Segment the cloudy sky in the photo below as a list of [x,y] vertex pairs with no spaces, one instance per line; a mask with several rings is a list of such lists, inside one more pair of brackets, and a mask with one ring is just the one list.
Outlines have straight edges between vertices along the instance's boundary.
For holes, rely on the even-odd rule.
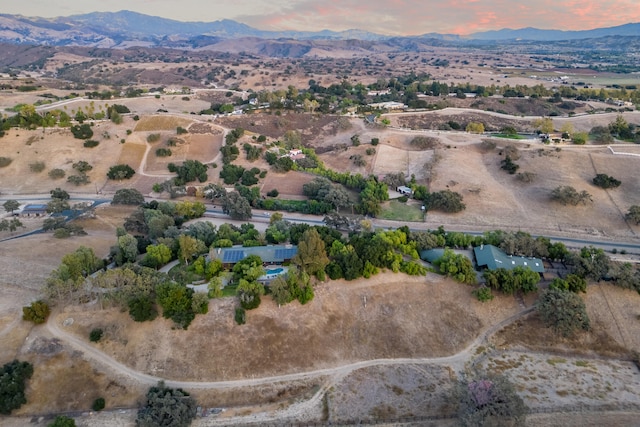
[[263,30],[332,30],[361,29],[383,34],[396,35],[417,35],[432,32],[463,34],[494,29],[532,27],[548,29],[578,30],[619,25],[631,22],[640,22],[640,0],[231,0],[99,0],[32,0],[28,1],[0,0],[0,13],[48,17],[73,15],[97,11],[110,11],[127,10],[184,21],[213,21],[221,19],[232,19]]

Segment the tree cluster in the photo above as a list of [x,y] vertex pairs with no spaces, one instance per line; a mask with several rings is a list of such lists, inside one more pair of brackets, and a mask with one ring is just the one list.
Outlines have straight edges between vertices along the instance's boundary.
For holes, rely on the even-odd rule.
[[495,270],[487,270],[483,272],[483,277],[489,287],[500,291],[507,294],[513,294],[517,292],[529,293],[537,291],[537,284],[540,280],[539,274],[528,267],[518,266],[511,270],[508,270],[503,268],[499,268]]
[[207,166],[196,160],[186,160],[182,165],[178,166],[173,163],[169,163],[168,166],[169,171],[177,174],[177,178],[173,178],[176,185],[183,185],[186,183],[195,181],[204,182],[208,179],[207,174]]
[[33,375],[33,366],[29,363],[16,360],[5,364],[0,372],[0,414],[9,415],[15,409],[17,409],[27,402],[25,394],[26,381]]
[[181,389],[175,389],[167,387],[161,381],[157,386],[151,387],[147,393],[145,405],[138,410],[136,421],[136,427],[188,427],[196,416],[197,403],[188,393]]
[[554,288],[550,288],[542,292],[536,305],[536,310],[545,324],[559,334],[565,337],[573,336],[578,330],[590,330],[590,324],[589,319],[584,302],[576,293]]
[[593,202],[592,196],[588,192],[584,190],[579,192],[571,186],[557,186],[551,193],[551,199],[559,202],[565,205],[569,205],[576,206],[581,203],[585,205],[589,202]]

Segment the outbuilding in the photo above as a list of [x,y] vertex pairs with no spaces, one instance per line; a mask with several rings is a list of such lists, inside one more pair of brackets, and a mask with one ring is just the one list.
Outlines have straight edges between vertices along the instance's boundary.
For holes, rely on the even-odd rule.
[[22,210],[20,214],[24,217],[38,217],[47,215],[47,204],[27,204]]

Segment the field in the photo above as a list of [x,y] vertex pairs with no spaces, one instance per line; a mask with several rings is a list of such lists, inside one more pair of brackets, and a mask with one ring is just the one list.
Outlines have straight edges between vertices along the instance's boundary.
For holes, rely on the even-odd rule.
[[[108,414],[79,417],[80,425],[131,425],[135,408],[147,387],[161,378],[192,391],[202,406],[226,408],[220,416],[196,420],[195,426],[292,422],[358,423],[416,417],[418,425],[452,425],[449,391],[459,374],[485,370],[506,372],[533,411],[527,425],[617,425],[636,423],[640,397],[637,367],[629,361],[633,352],[640,352],[640,295],[604,283],[591,285],[584,297],[593,328],[572,339],[558,339],[526,310],[535,303],[536,293],[525,298],[500,295],[487,304],[476,301],[469,287],[431,273],[419,278],[384,272],[367,280],[323,282],[315,287],[316,298],[304,307],[296,302],[279,308],[267,295],[258,309],[249,312],[246,326],[234,323],[235,297],[210,300],[208,315],[198,316],[187,331],[175,329],[166,318],[139,324],[118,309],[100,309],[96,303],[57,308],[47,325],[35,327],[21,320],[21,307],[40,297],[40,289],[63,255],[82,245],[92,247],[99,257],[106,257],[116,241],[116,231],[134,208],[104,206],[95,210],[95,217],[79,221],[89,235],[60,240],[45,234],[0,241],[0,364],[18,357],[36,363],[36,372],[28,390],[28,404],[16,412],[18,425],[39,414],[87,410],[98,395],[107,398]],[[4,197],[33,195],[46,203],[49,190],[58,186],[81,198],[133,187],[150,196],[153,184],[169,179],[168,163],[194,159],[210,165],[208,182],[220,183],[221,149],[226,131],[244,128],[237,165],[268,171],[258,184],[262,195],[275,188],[283,199],[304,200],[302,186],[315,178],[304,172],[275,173],[264,159],[248,162],[241,146],[265,135],[266,145],[285,138],[286,131],[297,131],[304,146],[314,148],[327,168],[380,177],[398,171],[435,191],[448,189],[461,193],[467,209],[454,215],[431,211],[423,218],[419,203],[386,202],[375,226],[400,227],[479,231],[498,229],[553,236],[638,243],[640,227],[623,220],[630,205],[640,205],[639,156],[616,155],[606,146],[543,145],[539,140],[491,138],[496,148],[482,142],[490,136],[442,130],[452,122],[482,121],[491,131],[514,125],[523,131],[533,131],[533,119],[549,113],[544,104],[527,100],[439,98],[451,108],[436,111],[382,115],[391,125],[368,124],[360,117],[280,111],[225,117],[191,115],[233,97],[247,97],[249,91],[197,89],[194,93],[117,100],[132,110],[121,125],[97,120],[92,127],[98,147],[86,148],[65,129],[11,130],[1,139],[2,155],[13,158],[10,165],[0,169],[0,191]],[[243,87],[287,88],[289,84],[304,86],[311,77],[326,85],[335,80],[335,72],[287,76],[255,69],[239,78]],[[601,107],[590,102],[577,105],[575,117],[552,117],[556,129],[569,122],[582,132],[614,121],[618,113],[589,114],[590,108]],[[502,74],[483,68],[458,66],[436,71],[443,81],[460,83],[473,74],[473,81],[490,85]],[[550,201],[550,192],[561,184],[590,192],[594,202],[584,206],[566,206]],[[46,175],[53,167],[74,175],[72,164],[81,160],[91,163],[90,184],[78,187]],[[117,182],[105,178],[109,167],[123,162],[137,171],[129,181]],[[166,75],[179,64],[134,64],[143,77]],[[618,189],[602,190],[591,183],[596,173],[608,173],[623,182]],[[527,183],[499,168],[509,149],[519,171],[532,174]],[[65,100],[66,109],[105,108],[107,101]],[[38,99],[36,94],[1,95],[3,107]],[[410,141],[418,135],[437,139],[435,147],[419,151]],[[509,84],[534,84],[538,81],[510,70]],[[106,337],[97,344],[87,342],[90,330],[103,327]],[[640,154],[639,146],[615,143],[613,151]],[[255,212],[258,230],[267,227],[265,213]],[[40,227],[42,219],[24,219],[28,231]],[[640,126],[639,112],[626,112],[625,119]],[[45,171],[31,173],[30,164],[44,161]],[[408,70],[422,59],[416,56],[400,66]],[[636,418],[621,413],[613,420],[606,411],[631,411]],[[157,157],[157,148],[171,149],[172,156]],[[350,79],[371,78],[361,68]],[[275,59],[268,66],[275,70],[285,62]],[[148,135],[159,133],[157,142],[148,142]],[[177,127],[188,128],[188,133],[177,135]],[[243,64],[231,66],[240,75]],[[120,73],[111,64],[106,72]],[[75,60],[60,55],[55,61]],[[430,54],[452,52],[439,48]],[[0,240],[12,235],[0,232]]]

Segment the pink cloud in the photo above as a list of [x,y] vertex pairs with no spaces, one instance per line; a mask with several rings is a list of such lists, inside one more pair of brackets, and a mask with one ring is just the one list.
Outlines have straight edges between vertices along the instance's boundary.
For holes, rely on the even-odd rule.
[[[630,22],[640,22],[640,8],[635,0],[420,0],[327,0],[323,1],[313,0],[283,1],[276,11],[260,15],[244,15],[235,18],[259,28],[274,30],[319,30],[324,29],[343,30],[356,28],[384,34],[399,35],[417,35],[432,32],[464,34],[480,31],[513,28],[533,27],[551,29],[577,30],[619,25]],[[278,5],[280,0],[274,0]]]

